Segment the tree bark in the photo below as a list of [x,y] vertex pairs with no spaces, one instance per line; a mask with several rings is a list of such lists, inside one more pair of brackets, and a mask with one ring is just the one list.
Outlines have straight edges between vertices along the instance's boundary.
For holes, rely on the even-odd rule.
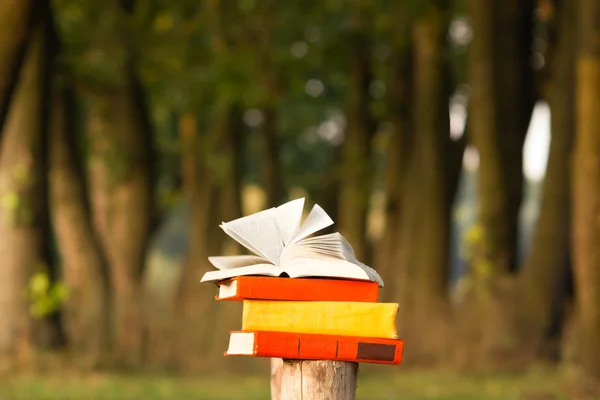
[[[407,44],[403,44],[397,51],[393,66],[390,99],[391,110],[392,114],[391,119],[393,128],[387,148],[385,172],[386,197],[385,204],[385,228],[378,245],[378,249],[375,253],[374,265],[386,284],[386,293],[393,295],[394,291],[394,281],[393,277],[395,271],[392,267],[396,264],[394,258],[396,246],[401,232],[399,228],[402,222],[403,214],[403,198],[405,187],[406,172],[409,160],[413,137],[410,121],[409,105],[411,98],[411,47]],[[408,38],[410,34],[408,23],[405,28],[400,30],[400,34]]]
[[33,31],[39,15],[43,14],[41,2],[33,0],[5,0],[0,3],[0,128],[1,130],[7,116],[11,97],[16,85]]
[[227,162],[223,185],[224,191],[224,201],[222,204],[221,218],[225,221],[233,220],[242,216],[242,200],[244,165],[244,154],[243,124],[240,107],[236,104],[228,107],[222,118],[226,124],[224,132],[223,155]]
[[68,110],[66,89],[54,88],[51,101],[52,107],[50,131],[50,210],[61,259],[63,280],[70,293],[63,305],[63,318],[70,347],[78,354],[95,362],[108,347],[108,305],[107,286],[104,261],[90,222],[85,202],[85,192],[77,171],[74,140],[68,121],[71,114]]
[[27,287],[32,273],[43,260],[44,243],[43,215],[45,194],[43,157],[42,134],[43,68],[44,47],[42,43],[42,27],[38,26],[29,45],[22,70],[11,103],[3,131],[4,137],[0,154],[0,196],[2,203],[0,210],[0,251],[3,256],[3,265],[0,269],[0,281],[2,285],[0,292],[0,306],[3,311],[0,327],[0,353],[13,353],[28,349],[31,345],[32,335],[31,329],[32,325],[28,301],[23,292]]
[[338,225],[340,231],[352,245],[358,259],[363,260],[367,253],[366,226],[371,193],[370,166],[371,140],[374,133],[374,125],[370,113],[369,86],[372,79],[370,60],[370,49],[365,29],[366,22],[358,10],[353,10],[352,22],[352,44],[349,62],[349,87],[347,96],[345,137],[341,151],[340,187],[338,217]]
[[214,251],[216,255],[219,251],[208,248],[209,238],[209,228],[213,218],[219,215],[216,200],[217,187],[212,180],[208,178],[207,170],[204,161],[200,156],[207,149],[202,149],[195,115],[189,112],[181,116],[179,125],[182,147],[182,166],[184,191],[190,206],[189,239],[189,249],[186,256],[184,268],[179,287],[176,302],[177,322],[178,332],[175,336],[175,355],[177,364],[184,369],[195,369],[205,356],[206,349],[202,339],[207,327],[205,315],[210,308],[213,299],[209,291],[201,290],[198,285],[203,274],[211,268],[207,258]]
[[[218,227],[221,222],[235,219],[241,217],[241,159],[244,154],[240,152],[241,126],[238,112],[234,104],[225,104],[215,110],[210,133],[212,145],[202,148],[203,157],[201,161],[204,170],[203,181],[213,186],[209,202],[210,208],[206,236],[205,249],[209,254],[204,254],[204,259],[196,261],[196,266],[200,263],[207,263],[206,259],[207,255],[222,254],[240,254],[241,246],[234,241],[229,239]],[[216,328],[221,332],[228,332],[235,328],[238,324],[240,310],[236,307],[228,307],[224,309],[222,304],[209,299],[207,312],[203,315],[202,320],[210,320],[215,323],[210,327],[205,324],[202,328],[202,335],[197,336],[196,340],[200,340],[203,346],[202,353],[217,360],[223,360],[221,346],[227,345],[227,337],[214,335]],[[211,167],[209,159],[210,155],[215,155],[224,162],[218,164],[218,168]],[[209,270],[214,267],[208,265]]]
[[358,364],[345,362],[333,361],[318,361],[284,360],[283,364],[281,394],[281,400],[354,400],[356,395],[358,368]]
[[561,9],[555,57],[551,72],[552,78],[549,94],[549,101],[551,109],[551,140],[548,164],[542,194],[539,217],[530,250],[517,283],[517,305],[514,309],[518,315],[516,323],[522,340],[521,347],[539,354],[547,336],[553,316],[556,312],[553,299],[560,290],[561,281],[569,261],[570,231],[570,178],[569,169],[574,125],[574,53],[574,4],[566,1]]
[[94,225],[107,259],[114,304],[115,348],[117,358],[126,363],[137,362],[141,354],[141,277],[152,218],[152,189],[150,145],[150,134],[144,127],[139,113],[140,99],[134,89],[133,84],[130,80],[127,87],[105,96],[96,95],[91,100],[91,113],[88,119],[88,134],[92,150],[88,163],[91,201]]
[[426,14],[415,22],[412,38],[415,44],[414,85],[414,142],[408,167],[406,189],[404,193],[401,233],[396,247],[399,272],[395,292],[402,293],[402,315],[399,319],[404,338],[415,342],[415,358],[422,362],[438,360],[443,354],[447,312],[448,259],[450,224],[450,211],[447,186],[447,170],[450,145],[448,103],[445,68],[443,56],[444,36],[444,22],[441,9],[435,5],[428,9]]
[[471,95],[468,115],[471,139],[480,154],[480,163],[478,171],[478,220],[485,234],[484,253],[495,274],[510,271],[510,261],[513,257],[514,251],[510,236],[511,225],[508,213],[507,187],[501,152],[500,128],[498,110],[498,91],[496,86],[494,48],[494,9],[489,3],[476,0],[469,0],[468,7],[473,29],[473,38],[469,46],[467,66]]
[[508,340],[514,332],[507,333],[512,329],[514,282],[512,274],[517,268],[518,220],[523,190],[522,149],[535,99],[535,89],[530,59],[533,4],[529,1],[501,1],[490,4],[471,0],[468,5],[474,31],[468,54],[467,67],[471,93],[468,117],[470,139],[479,152],[480,165],[477,172],[478,224],[479,240],[469,244],[471,254],[469,273],[461,281],[470,283],[466,296],[460,305],[459,317],[456,321],[457,335],[457,361],[469,367],[497,366],[506,361],[514,361],[508,355],[516,343]]
[[501,159],[502,177],[505,181],[505,192],[499,194],[506,198],[506,235],[505,250],[509,271],[516,271],[518,262],[517,248],[518,248],[519,213],[523,196],[524,183],[523,166],[523,147],[531,116],[536,100],[536,90],[534,71],[531,65],[534,15],[534,0],[504,0],[496,2],[496,8],[494,30],[495,58],[493,66],[496,83],[498,130],[489,134],[497,134]]
[[600,157],[600,45],[597,38],[600,34],[600,3],[593,0],[579,0],[577,12],[577,39],[575,84],[576,92],[576,134],[573,161],[573,255],[576,292],[576,308],[578,327],[577,343],[579,364],[581,368],[581,375],[592,382],[600,380],[600,246],[600,215],[598,211],[600,206],[600,165],[598,161]]
[[262,127],[264,140],[263,141],[262,170],[263,182],[265,190],[267,205],[269,207],[276,207],[280,204],[284,196],[279,155],[280,154],[277,121],[277,111],[271,106],[263,108],[264,117]]

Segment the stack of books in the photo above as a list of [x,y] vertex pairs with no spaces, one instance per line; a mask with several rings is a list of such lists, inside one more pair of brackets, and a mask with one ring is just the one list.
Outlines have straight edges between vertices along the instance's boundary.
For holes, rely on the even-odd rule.
[[284,205],[221,224],[221,228],[255,255],[209,257],[209,261],[219,270],[207,272],[201,281],[214,283],[219,287],[218,301],[243,301],[242,329],[230,333],[229,347],[224,355],[266,357],[308,360],[331,360],[388,364],[400,364],[402,359],[403,341],[397,338],[396,323],[398,303],[378,303],[378,292],[383,283],[377,272],[357,260],[351,246],[339,233],[317,236],[312,235],[334,223],[322,208],[316,204],[302,223],[304,199],[297,199]]

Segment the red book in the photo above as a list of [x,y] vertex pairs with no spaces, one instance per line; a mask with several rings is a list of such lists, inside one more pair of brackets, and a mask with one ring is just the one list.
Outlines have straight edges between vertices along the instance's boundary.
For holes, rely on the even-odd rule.
[[247,299],[258,300],[325,301],[375,302],[377,302],[379,286],[377,282],[355,280],[335,279],[291,278],[268,277],[262,276],[239,276],[219,283],[219,294],[215,299],[220,300],[240,301]]
[[399,339],[366,338],[347,336],[305,334],[282,332],[260,331],[232,331],[230,335],[230,341],[226,356],[247,356],[312,360],[329,360],[398,365],[402,362],[403,341]]

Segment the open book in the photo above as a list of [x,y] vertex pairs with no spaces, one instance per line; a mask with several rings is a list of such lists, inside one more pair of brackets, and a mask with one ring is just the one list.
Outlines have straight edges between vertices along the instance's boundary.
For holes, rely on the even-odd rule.
[[269,209],[219,225],[226,233],[253,253],[253,255],[223,256],[209,257],[209,261],[219,270],[206,272],[201,282],[214,282],[238,276],[249,275],[289,276],[290,278],[303,277],[323,277],[375,281],[383,288],[383,281],[376,271],[357,260],[351,245],[338,233],[316,236],[310,236],[334,223],[321,206],[315,205],[302,223],[304,197],[284,204],[278,207]]

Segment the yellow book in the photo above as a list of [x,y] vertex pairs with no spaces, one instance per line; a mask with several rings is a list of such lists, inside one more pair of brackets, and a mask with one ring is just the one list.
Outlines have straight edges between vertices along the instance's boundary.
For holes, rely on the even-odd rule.
[[244,300],[243,307],[242,330],[249,331],[270,331],[317,334],[386,338],[397,339],[396,319],[398,311],[398,304],[392,303],[358,302],[282,301]]

